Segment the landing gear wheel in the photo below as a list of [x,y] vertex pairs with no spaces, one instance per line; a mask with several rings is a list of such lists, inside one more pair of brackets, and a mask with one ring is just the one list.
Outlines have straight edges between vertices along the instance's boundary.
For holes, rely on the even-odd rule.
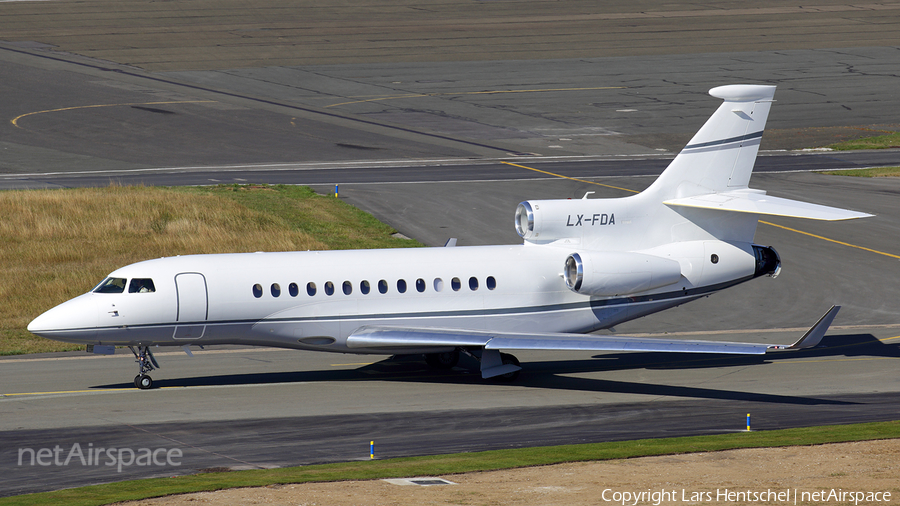
[[134,355],[139,368],[139,373],[134,379],[134,385],[140,389],[148,389],[152,388],[153,380],[147,373],[155,369],[159,368],[159,365],[153,356],[148,346],[143,346],[139,345],[136,351],[133,345],[128,347]]
[[[517,370],[512,372],[495,377],[498,381],[507,382],[511,382],[517,379],[521,370]],[[513,355],[505,353],[501,353],[500,355],[502,363],[505,365],[508,364],[512,364],[517,366],[521,365],[517,358]]]
[[137,375],[134,379],[134,383],[137,388],[142,389],[148,389],[152,388],[153,382],[152,378],[148,375]]
[[450,369],[455,366],[456,366],[459,361],[459,350],[455,350],[451,352],[425,354],[425,360],[427,365],[436,369]]

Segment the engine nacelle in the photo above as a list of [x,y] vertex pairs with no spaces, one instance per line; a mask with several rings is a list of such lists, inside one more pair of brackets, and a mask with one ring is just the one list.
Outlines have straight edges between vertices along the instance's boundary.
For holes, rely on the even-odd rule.
[[780,274],[781,268],[781,264],[780,255],[771,246],[765,247],[753,244],[753,249],[756,262],[754,277],[766,275],[775,278]]
[[546,243],[561,239],[580,238],[587,233],[595,234],[604,229],[615,226],[617,222],[625,219],[626,209],[623,199],[559,199],[559,200],[522,201],[517,207],[515,214],[515,225],[517,233],[526,241]]
[[567,287],[579,294],[598,296],[616,296],[632,294],[654,289],[678,282],[682,276],[679,262],[651,255],[631,252],[583,252],[570,254],[565,261],[564,277]]

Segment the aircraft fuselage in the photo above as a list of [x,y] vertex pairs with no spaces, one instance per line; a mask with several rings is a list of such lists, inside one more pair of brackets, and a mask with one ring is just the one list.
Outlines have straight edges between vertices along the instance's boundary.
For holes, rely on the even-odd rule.
[[[385,353],[381,349],[348,350],[345,338],[363,325],[430,327],[484,331],[583,332],[604,328],[688,301],[754,277],[754,263],[751,245],[736,246],[719,240],[677,244],[678,253],[693,248],[697,254],[680,259],[690,274],[665,287],[625,296],[589,297],[568,289],[562,276],[566,257],[576,249],[562,245],[524,245],[349,251],[322,251],[179,256],[146,261],[119,268],[91,292],[63,304],[39,317],[29,327],[32,332],[57,340],[102,345],[250,344],[334,352]],[[717,252],[718,264],[705,267],[703,258],[710,247]],[[435,348],[398,350],[392,347],[391,353],[435,352]],[[67,329],[58,327],[60,320],[69,323]]]

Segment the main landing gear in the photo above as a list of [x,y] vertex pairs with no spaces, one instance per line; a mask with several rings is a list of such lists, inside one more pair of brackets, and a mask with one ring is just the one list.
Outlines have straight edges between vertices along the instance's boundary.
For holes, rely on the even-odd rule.
[[140,389],[148,389],[152,388],[153,382],[152,378],[147,373],[160,367],[158,363],[153,356],[148,346],[138,346],[137,352],[133,346],[128,346],[134,355],[139,366],[139,373],[134,379],[134,386]]
[[426,364],[430,367],[436,369],[450,369],[457,365],[459,361],[460,353],[458,349],[450,352],[425,354],[425,358]]

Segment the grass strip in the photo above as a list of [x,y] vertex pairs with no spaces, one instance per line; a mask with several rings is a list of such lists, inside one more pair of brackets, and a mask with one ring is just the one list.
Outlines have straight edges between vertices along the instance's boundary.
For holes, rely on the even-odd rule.
[[878,168],[858,169],[822,172],[822,174],[857,177],[900,177],[900,167],[876,167]]
[[139,261],[166,256],[208,253],[358,249],[420,246],[418,242],[391,236],[395,231],[372,216],[336,198],[316,194],[307,186],[225,185],[193,188],[131,187],[9,191],[0,192],[0,288],[4,303],[0,305],[0,355],[76,350],[84,346],[53,341],[31,335],[25,328],[30,320],[54,306],[88,291],[114,269]]
[[900,437],[900,421],[828,426],[675,438],[646,439],[630,441],[501,450],[436,456],[414,457],[261,470],[198,474],[166,478],[136,480],[19,496],[0,498],[0,505],[29,505],[33,506],[65,504],[75,506],[103,505],[118,502],[187,493],[245,487],[258,487],[276,484],[362,480],[424,476],[442,476],[470,472],[498,470],[584,461],[595,461],[749,448],[800,446],[896,438]]
[[830,145],[829,148],[840,151],[853,150],[883,149],[894,148],[900,148],[900,132],[877,136],[864,138],[846,141]]

